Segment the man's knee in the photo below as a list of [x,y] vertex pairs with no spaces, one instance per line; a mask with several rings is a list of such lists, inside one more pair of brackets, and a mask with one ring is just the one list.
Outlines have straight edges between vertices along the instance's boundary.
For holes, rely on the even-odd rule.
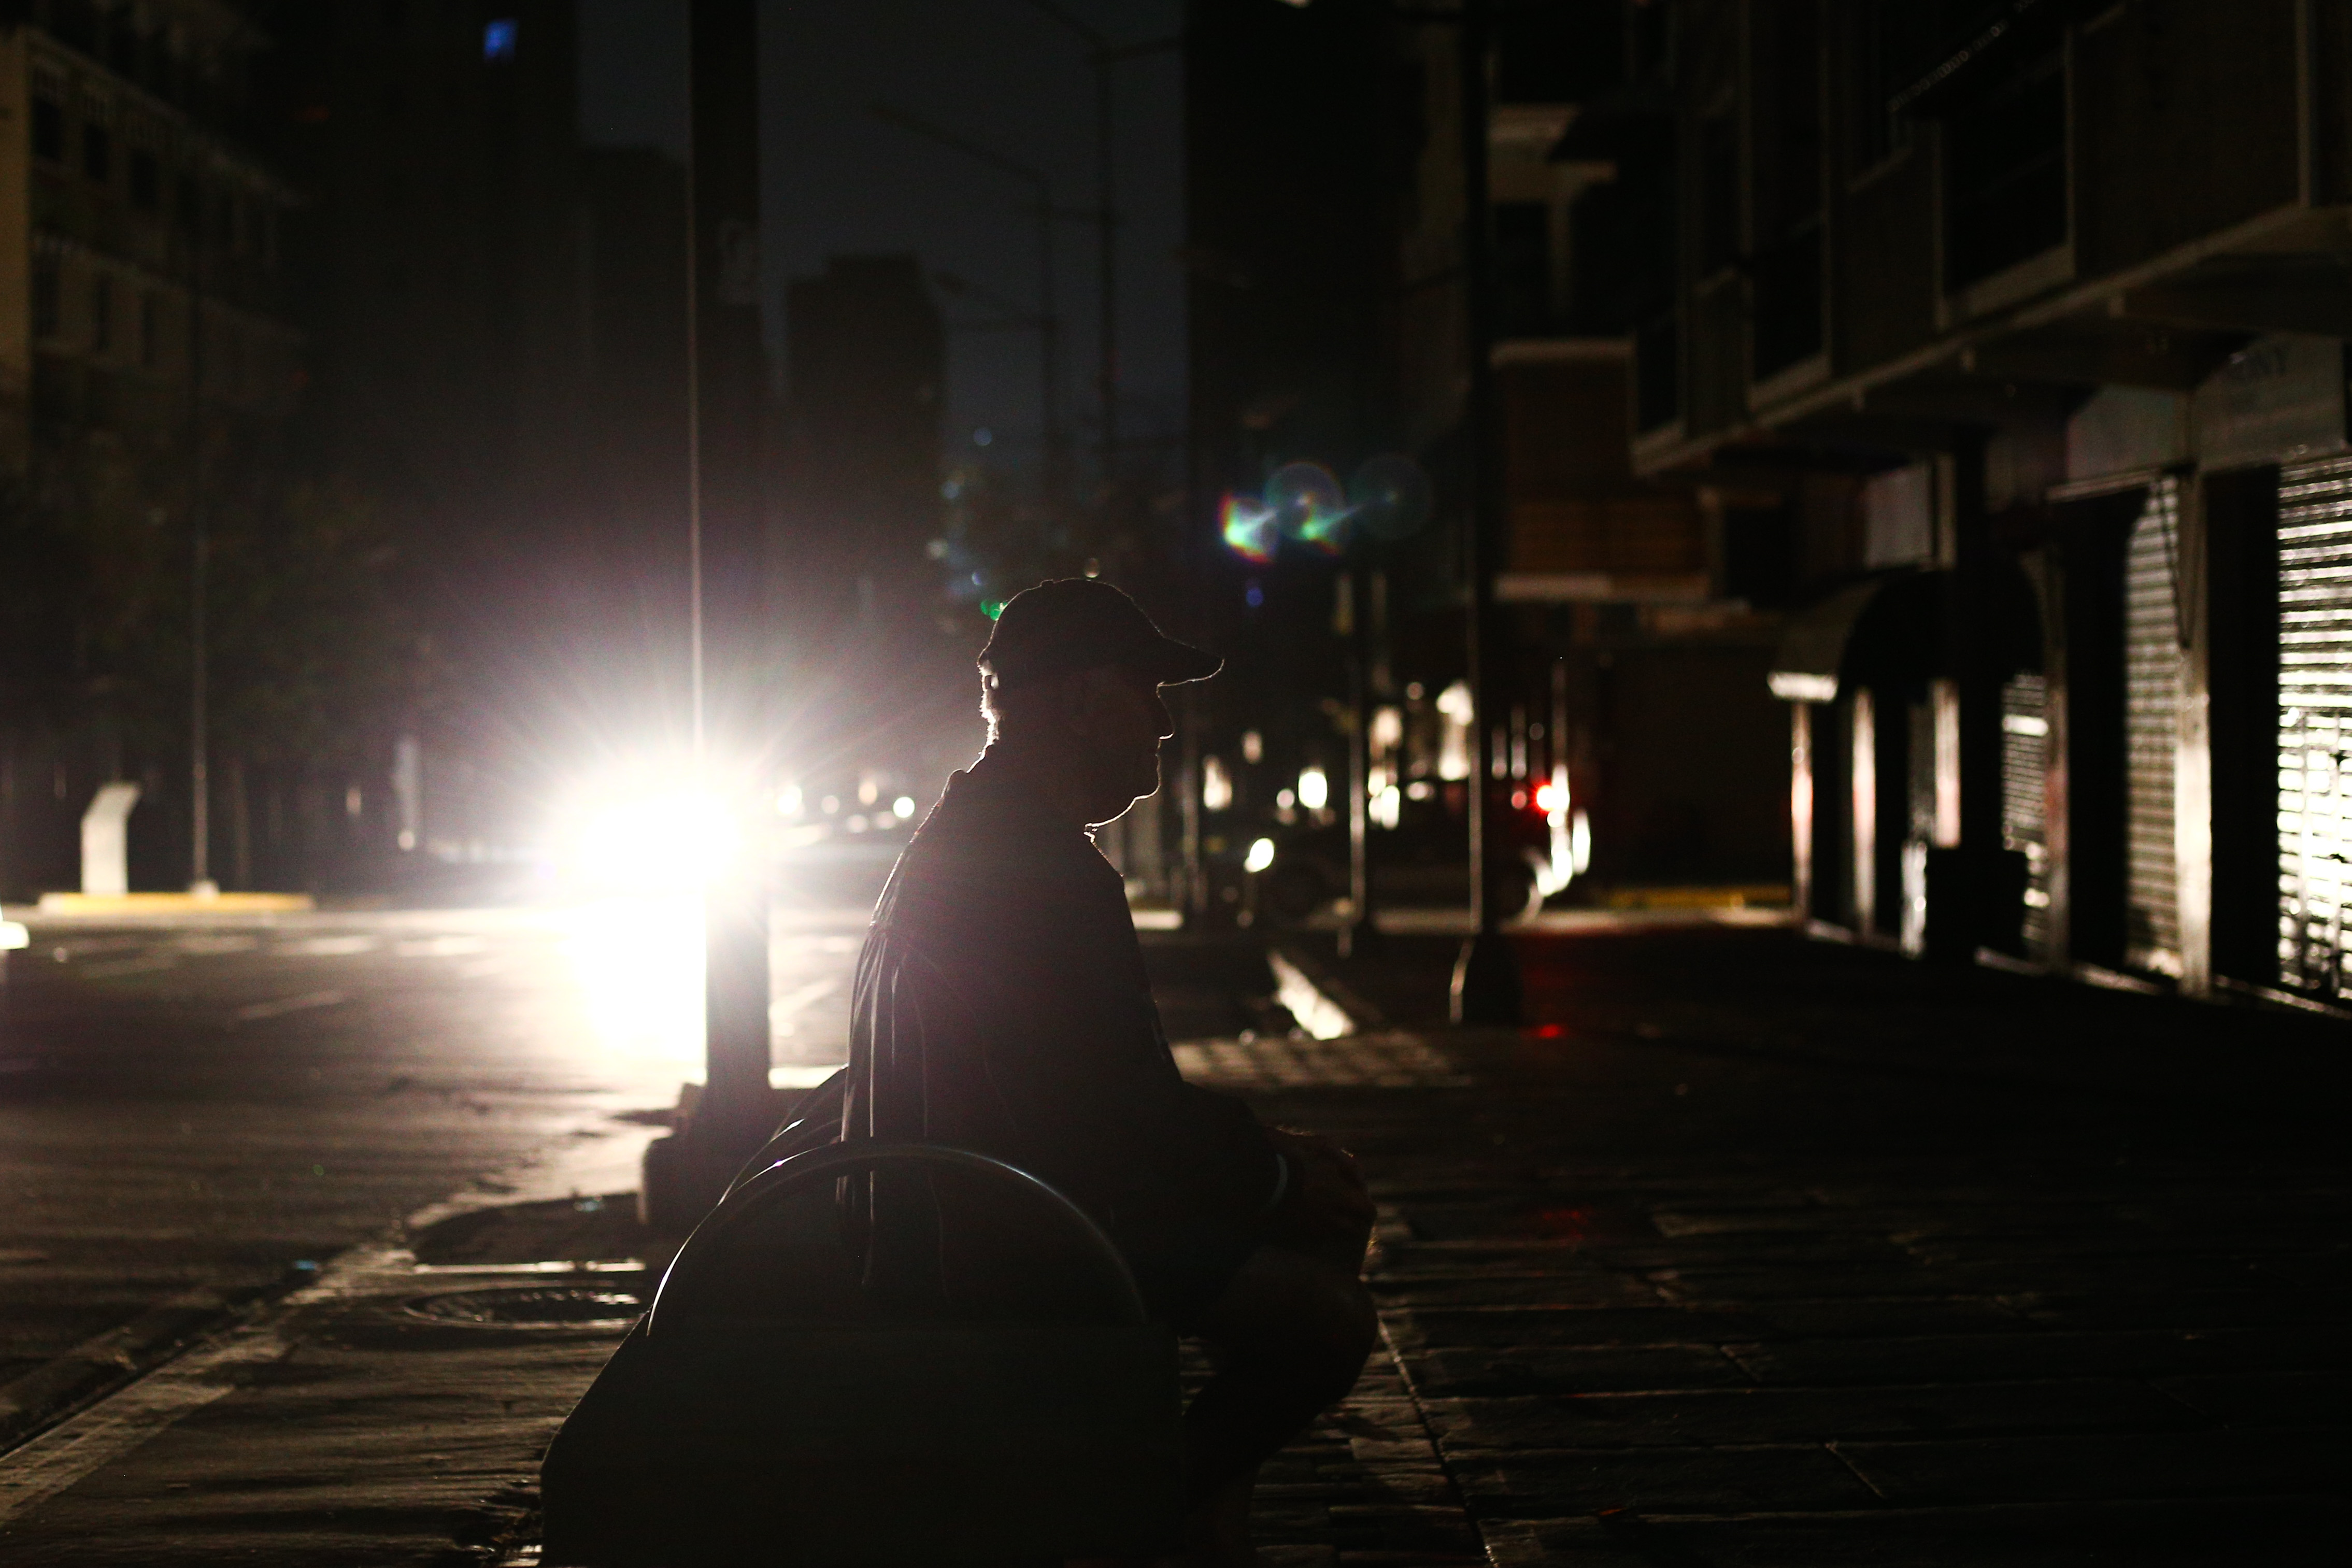
[[1366,1359],[1379,1342],[1380,1324],[1370,1295],[1359,1278],[1328,1263],[1282,1247],[1266,1247],[1252,1256],[1212,1312],[1209,1335],[1233,1360],[1256,1363],[1318,1392],[1328,1404],[1343,1396],[1353,1384]]

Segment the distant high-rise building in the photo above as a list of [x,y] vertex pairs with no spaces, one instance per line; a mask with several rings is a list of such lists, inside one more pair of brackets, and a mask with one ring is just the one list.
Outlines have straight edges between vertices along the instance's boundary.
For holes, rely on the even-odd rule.
[[494,7],[416,4],[316,5],[304,0],[276,7],[275,94],[287,163],[306,198],[287,239],[300,321],[312,337],[313,388],[304,411],[305,456],[381,506],[404,541],[412,592],[451,674],[425,752],[427,817],[451,807],[478,818],[465,837],[504,831],[493,803],[468,807],[432,784],[436,757],[467,759],[469,776],[502,776],[538,790],[544,770],[581,765],[602,751],[653,746],[683,731],[687,680],[684,168],[652,150],[587,150],[578,126],[576,7],[572,0],[512,0]]
[[839,583],[816,589],[870,615],[878,604],[908,605],[922,599],[937,577],[923,552],[940,519],[945,340],[940,317],[915,257],[885,255],[831,257],[823,274],[793,280],[787,291],[786,503],[797,542],[814,548],[839,570]]
[[[769,553],[770,599],[788,637],[786,658],[796,667],[794,710],[814,716],[803,746],[860,771],[878,769],[914,789],[935,788],[940,767],[967,761],[975,699],[966,628],[942,629],[943,572],[929,549],[941,526],[944,331],[919,263],[910,255],[832,257],[823,273],[791,282],[786,304],[787,392]],[[872,700],[883,689],[894,693],[888,706]]]

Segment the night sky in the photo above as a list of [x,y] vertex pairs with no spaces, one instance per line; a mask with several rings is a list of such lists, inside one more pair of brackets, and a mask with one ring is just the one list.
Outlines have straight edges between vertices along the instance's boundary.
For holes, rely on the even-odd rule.
[[[1050,177],[1057,205],[1091,205],[1095,180],[1092,79],[1077,38],[1023,0],[769,0],[762,6],[764,238],[772,345],[780,347],[782,285],[835,253],[914,251],[928,269],[950,271],[1026,310],[1034,305],[1038,268],[1034,222],[1015,210],[1029,195],[1019,182],[874,118],[869,106],[886,102],[989,145]],[[1119,204],[1126,217],[1119,254],[1125,435],[1138,439],[1181,431],[1183,374],[1181,274],[1171,255],[1181,237],[1181,64],[1172,51],[1118,66]],[[595,144],[682,146],[685,58],[677,0],[582,0],[583,132]],[[1035,339],[1025,331],[951,331],[950,455],[977,456],[971,435],[984,426],[994,434],[990,458],[1019,463],[1034,453],[1038,426]],[[1097,311],[1095,235],[1088,226],[1063,224],[1057,247],[1058,305],[1064,322],[1064,403],[1082,440],[1091,438]],[[1181,24],[1181,0],[1064,0],[1066,10],[1120,43],[1170,37]],[[949,321],[985,320],[984,306],[946,300]]]

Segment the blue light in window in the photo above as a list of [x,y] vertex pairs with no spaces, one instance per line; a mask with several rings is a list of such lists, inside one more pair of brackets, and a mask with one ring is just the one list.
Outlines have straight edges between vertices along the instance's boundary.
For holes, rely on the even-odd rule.
[[490,62],[507,61],[514,59],[518,52],[520,26],[519,20],[514,18],[493,19],[486,24],[484,37],[484,59]]

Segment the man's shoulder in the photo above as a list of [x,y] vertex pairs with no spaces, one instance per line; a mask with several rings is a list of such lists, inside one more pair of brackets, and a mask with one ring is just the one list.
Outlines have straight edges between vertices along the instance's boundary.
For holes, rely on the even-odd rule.
[[903,853],[877,919],[907,931],[941,925],[1034,924],[1039,920],[1090,909],[1118,879],[1086,837],[982,773],[956,774],[942,799]]

